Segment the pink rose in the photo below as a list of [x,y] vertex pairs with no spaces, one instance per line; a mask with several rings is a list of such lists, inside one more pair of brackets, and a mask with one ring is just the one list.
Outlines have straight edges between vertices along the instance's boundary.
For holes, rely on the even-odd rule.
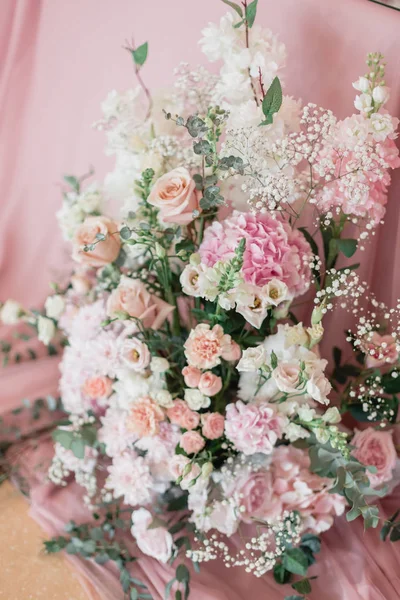
[[252,518],[267,519],[273,519],[280,515],[282,511],[282,504],[278,495],[274,494],[272,475],[270,471],[257,471],[241,477],[235,483],[235,492],[241,494],[241,505],[240,518],[247,523],[252,523]]
[[209,324],[198,324],[196,328],[191,330],[190,334],[184,345],[186,357],[190,366],[196,367],[200,369],[210,369],[221,363],[221,357],[230,350],[231,342],[231,336],[225,335],[221,326],[217,324],[211,329]]
[[194,429],[199,426],[200,421],[200,417],[198,413],[193,411],[188,407],[187,403],[183,400],[178,399],[173,402],[173,406],[167,409],[167,415],[171,423],[178,425],[184,429],[190,430]]
[[186,431],[180,438],[179,444],[184,451],[188,454],[196,454],[202,450],[205,445],[205,441],[203,437],[199,433],[195,431]]
[[216,439],[222,436],[224,432],[225,419],[224,416],[219,413],[206,413],[201,416],[202,426],[202,432],[205,437],[209,439]]
[[174,544],[173,539],[167,528],[161,526],[149,528],[153,521],[153,518],[150,512],[144,508],[140,508],[132,513],[132,525],[131,532],[136,541],[139,548],[143,553],[154,558],[161,563],[167,563],[171,557]]
[[368,340],[363,343],[362,348],[366,355],[366,364],[367,368],[381,367],[387,364],[393,364],[397,362],[399,355],[396,345],[396,340],[390,335],[381,336],[378,332],[373,332],[371,336],[368,336]]
[[198,384],[198,387],[201,393],[208,397],[213,396],[219,393],[222,388],[222,381],[220,377],[216,375],[209,371],[207,371],[201,375],[200,380]]
[[126,425],[127,430],[134,433],[139,437],[156,436],[159,432],[159,423],[165,419],[164,413],[160,406],[153,401],[150,397],[146,396],[135,401],[131,407],[127,418]]
[[170,465],[170,469],[171,473],[175,480],[177,480],[181,477],[180,487],[185,490],[189,489],[189,487],[192,487],[192,482],[196,480],[200,476],[201,472],[200,467],[196,463],[192,463],[188,457],[181,455],[175,455],[171,460]]
[[106,398],[111,394],[113,381],[107,377],[103,376],[99,376],[97,377],[92,377],[86,380],[82,388],[82,392],[91,399]]
[[148,198],[148,203],[156,207],[160,210],[160,216],[163,221],[177,224],[186,225],[193,220],[193,211],[199,210],[199,203],[194,182],[186,168],[179,167],[160,177],[155,183]]
[[279,390],[286,393],[291,393],[295,392],[300,383],[299,378],[300,373],[300,369],[298,364],[294,362],[282,362],[272,371],[272,376]]
[[130,368],[136,371],[142,371],[150,364],[151,356],[150,352],[146,344],[145,344],[135,337],[131,339],[125,339],[122,344],[120,350],[121,357],[124,363]]
[[222,358],[227,361],[230,362],[235,362],[239,360],[241,356],[241,349],[239,345],[233,340],[232,339],[230,345],[224,348],[222,354]]
[[377,468],[377,473],[367,473],[370,480],[371,486],[375,487],[391,479],[393,470],[396,464],[397,454],[394,445],[391,431],[377,431],[372,428],[368,428],[362,431],[357,431],[351,442],[355,449],[353,453],[356,459],[366,466],[373,466]]
[[[109,218],[102,216],[92,216],[87,218],[77,229],[74,237],[73,258],[78,262],[86,264],[95,267],[102,267],[116,260],[119,254],[121,245],[120,237],[118,231],[118,225]],[[94,249],[85,253],[82,248],[95,244]],[[98,241],[97,236],[100,234],[106,237],[103,241]]]
[[247,455],[258,453],[270,454],[279,438],[281,437],[283,428],[286,423],[286,418],[278,414],[273,406],[266,403],[257,405],[253,404],[245,404],[241,401],[229,404],[226,409],[225,432],[228,439],[232,441],[237,450]]
[[140,319],[145,328],[158,329],[163,323],[168,316],[174,309],[174,307],[148,292],[145,284],[141,281],[122,276],[119,285],[111,294],[107,302],[107,315],[114,318],[118,312],[126,313],[130,316]]
[[195,367],[187,366],[182,370],[183,377],[184,375],[184,380],[186,385],[191,388],[196,388],[198,387],[201,375],[201,371]]

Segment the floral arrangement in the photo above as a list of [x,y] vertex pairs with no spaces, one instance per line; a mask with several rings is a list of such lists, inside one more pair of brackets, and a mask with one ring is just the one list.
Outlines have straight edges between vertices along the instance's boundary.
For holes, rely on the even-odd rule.
[[[312,589],[307,572],[320,548],[320,537],[346,511],[348,520],[363,518],[367,527],[377,527],[381,519],[373,498],[386,494],[398,459],[392,433],[400,393],[398,309],[387,309],[366,288],[347,259],[364,248],[384,216],[391,170],[400,166],[395,140],[398,121],[383,108],[389,97],[381,54],[368,55],[368,72],[354,83],[356,114],[339,121],[332,112],[282,94],[280,78],[285,59],[285,46],[270,32],[255,24],[257,0],[241,5],[223,0],[233,11],[204,30],[200,44],[209,60],[223,62],[218,75],[180,65],[173,89],[153,99],[141,77],[149,46],[129,47],[140,86],[122,94],[112,91],[102,105],[103,119],[94,125],[107,134],[107,151],[116,156],[115,168],[100,186],[69,175],[58,220],[65,238],[71,242],[75,267],[66,285],[56,284],[42,311],[31,311],[8,299],[1,308],[1,319],[8,324],[26,322],[36,329],[40,340],[51,348],[64,347],[61,363],[60,395],[67,418],[54,431],[54,457],[49,469],[49,480],[63,487],[73,478],[83,489],[82,499],[93,516],[85,525],[68,524],[67,533],[46,543],[49,553],[63,549],[101,563],[113,560],[120,569],[122,589],[131,599],[152,597],[131,568],[138,550],[163,563],[177,564],[175,577],[167,584],[166,597],[188,598],[190,578],[202,563],[219,558],[229,567],[240,567],[260,578],[271,570],[277,582],[292,587],[300,599]],[[354,361],[343,362],[341,349],[333,348],[333,373],[318,349],[324,334],[323,319],[328,312],[348,310],[354,316],[354,329],[345,334],[354,351]],[[384,526],[384,537],[398,531],[396,517]],[[109,199],[123,206],[119,214],[106,213]],[[12,345],[2,342],[6,360],[16,359]],[[229,539],[239,532],[244,545],[235,551]]]

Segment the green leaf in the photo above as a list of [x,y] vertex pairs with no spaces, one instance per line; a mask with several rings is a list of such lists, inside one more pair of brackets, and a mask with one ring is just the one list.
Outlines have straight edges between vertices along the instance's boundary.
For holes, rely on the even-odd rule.
[[301,547],[307,547],[314,553],[319,553],[321,548],[321,541],[316,535],[310,534],[305,534],[301,539],[301,544],[300,542]]
[[143,66],[147,58],[148,54],[148,43],[146,42],[140,46],[136,49],[131,51],[132,53],[133,59],[136,65],[141,66]]
[[180,590],[177,590],[175,594],[175,600],[182,600],[182,594]]
[[137,589],[135,588],[131,588],[130,593],[130,600],[138,600],[139,595]]
[[249,28],[252,28],[253,25],[256,17],[258,0],[254,0],[247,6],[246,10],[246,14],[245,15],[247,22]]
[[185,565],[181,564],[177,566],[176,573],[176,577],[177,581],[183,583],[183,582],[187,582],[190,578],[190,574],[188,569]]
[[122,227],[119,233],[120,233],[120,237],[124,240],[127,240],[131,238],[132,233],[129,227],[125,226],[123,227]]
[[292,596],[287,596],[283,599],[286,600],[304,600],[304,596],[294,595],[290,595]]
[[339,348],[335,346],[333,349],[333,357],[335,366],[338,367],[340,366],[342,354],[342,350]]
[[285,551],[283,558],[282,563],[285,569],[291,573],[296,574],[301,576],[305,576],[307,571],[308,566],[308,562],[307,557],[303,551],[299,548],[291,548]]
[[278,77],[275,77],[270,86],[262,102],[262,107],[263,113],[266,118],[264,122],[261,123],[261,125],[265,125],[273,123],[273,114],[278,112],[282,104],[282,89],[280,81]]
[[211,153],[212,151],[212,147],[210,143],[206,140],[200,140],[200,141],[193,144],[193,149],[195,154],[200,155],[207,155]]
[[337,239],[336,241],[338,249],[348,258],[349,258],[354,255],[357,249],[357,240],[353,239]]
[[274,351],[272,349],[271,354],[271,365],[274,370],[278,365],[278,360],[276,355]]
[[84,458],[85,454],[85,444],[82,438],[76,438],[71,441],[70,449],[77,458],[82,459]]
[[239,17],[243,17],[243,12],[241,6],[229,0],[222,0],[222,2],[229,6],[234,10],[235,10]]
[[309,579],[305,578],[292,584],[292,586],[291,586],[294,590],[303,594],[307,594],[311,592],[311,584]]
[[78,179],[74,176],[70,175],[65,175],[64,177],[64,181],[77,193],[79,193],[80,189],[80,183]]
[[386,373],[382,378],[382,385],[386,393],[391,394],[395,394],[400,393],[400,375],[399,373],[397,377],[393,377],[391,373]]
[[165,588],[165,600],[167,600],[169,599],[172,587],[176,580],[174,577],[173,579],[168,582]]
[[279,562],[274,565],[273,571],[273,575],[276,582],[283,585],[289,582],[291,577],[291,573],[285,569],[282,563],[283,562]]
[[130,580],[130,576],[129,572],[126,568],[122,568],[120,572],[120,580],[122,588],[125,593],[129,590]]
[[308,243],[309,243],[314,255],[318,256],[319,252],[317,243],[305,227],[299,227],[298,229],[302,232]]
[[60,443],[64,448],[69,449],[70,449],[72,440],[74,436],[73,432],[62,429],[55,429],[52,433],[52,437],[54,441]]

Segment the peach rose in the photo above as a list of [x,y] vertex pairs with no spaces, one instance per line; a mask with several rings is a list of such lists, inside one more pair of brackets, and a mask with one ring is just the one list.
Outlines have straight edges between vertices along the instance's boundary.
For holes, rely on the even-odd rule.
[[163,221],[177,224],[186,225],[193,220],[193,211],[199,210],[199,203],[195,187],[195,183],[186,168],[180,167],[165,174],[156,181],[152,189],[148,198],[148,203],[156,207],[160,210],[160,216]]
[[[118,226],[115,222],[108,218],[103,216],[92,216],[87,218],[76,230],[73,242],[73,257],[77,262],[86,264],[95,267],[101,267],[106,265],[115,261],[119,254],[121,245],[120,237],[118,231]],[[94,249],[87,252],[83,251],[84,246],[89,246],[95,244]],[[97,234],[105,235],[104,241],[98,241]]]
[[389,481],[392,477],[392,471],[396,464],[397,454],[394,445],[391,431],[377,431],[372,428],[368,428],[362,431],[357,431],[351,442],[355,449],[353,453],[356,459],[366,466],[374,466],[377,470],[376,474],[367,472],[372,487],[375,487],[385,482]]
[[203,437],[199,433],[195,431],[186,431],[181,437],[179,443],[180,447],[188,454],[196,454],[202,450],[205,445],[205,441]]
[[222,381],[220,377],[216,375],[209,371],[207,371],[201,375],[198,385],[200,392],[206,396],[213,396],[219,393],[222,388]]
[[84,384],[82,388],[82,392],[91,399],[104,398],[108,397],[112,391],[112,380],[105,376],[100,376],[96,377],[92,377],[87,379]]
[[219,413],[207,413],[201,416],[202,424],[202,432],[204,436],[208,439],[216,439],[222,436],[224,432],[224,428],[225,420],[224,416]]
[[186,357],[190,366],[196,367],[200,369],[210,369],[220,364],[221,360],[230,350],[232,341],[230,336],[226,335],[220,325],[216,325],[211,329],[209,324],[199,324],[191,331],[189,336],[184,345]]
[[199,426],[200,418],[199,414],[193,411],[188,407],[187,403],[183,400],[178,399],[173,402],[173,406],[167,409],[167,415],[171,423],[178,425],[184,429],[190,430],[194,429]]
[[201,371],[195,367],[187,366],[182,370],[183,377],[184,375],[184,380],[186,385],[191,388],[196,388],[198,387],[201,376]]
[[153,436],[159,434],[159,423],[165,419],[164,412],[148,395],[135,401],[131,407],[129,413],[126,423],[127,430],[132,432],[141,437]]
[[363,351],[367,354],[366,363],[367,368],[374,368],[390,364],[394,364],[398,359],[399,355],[396,346],[396,340],[390,335],[381,336],[378,332],[374,332],[362,346]]
[[126,313],[141,320],[145,328],[151,328],[155,330],[161,326],[167,317],[175,308],[171,305],[148,292],[143,282],[122,275],[119,285],[111,294],[107,302],[107,315],[114,318],[118,312]]

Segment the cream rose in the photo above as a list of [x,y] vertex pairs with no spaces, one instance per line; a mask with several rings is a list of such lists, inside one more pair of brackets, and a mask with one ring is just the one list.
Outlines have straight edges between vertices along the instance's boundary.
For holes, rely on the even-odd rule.
[[[86,218],[84,222],[78,227],[75,233],[74,240],[73,257],[77,262],[86,264],[95,267],[101,267],[106,265],[115,261],[119,254],[121,245],[120,237],[118,233],[118,226],[115,222],[108,218],[103,216],[92,216]],[[91,245],[95,244],[93,250],[85,252],[83,248]],[[104,236],[104,240],[98,242],[98,236]]]
[[189,223],[193,220],[193,211],[199,210],[199,205],[194,182],[186,168],[180,167],[167,173],[158,179],[154,185],[148,198],[148,203],[156,207],[160,210],[161,219],[165,222],[175,223],[185,225]]
[[60,295],[52,295],[47,298],[45,304],[46,315],[50,318],[57,319],[63,314],[65,307],[65,302],[64,298]]
[[48,345],[56,333],[56,329],[53,321],[52,320],[42,316],[39,316],[38,321],[38,339],[46,345]]
[[295,362],[282,362],[272,371],[272,376],[279,390],[286,393],[291,393],[295,392],[298,387],[300,382],[299,378],[300,374],[300,370],[299,365]]

